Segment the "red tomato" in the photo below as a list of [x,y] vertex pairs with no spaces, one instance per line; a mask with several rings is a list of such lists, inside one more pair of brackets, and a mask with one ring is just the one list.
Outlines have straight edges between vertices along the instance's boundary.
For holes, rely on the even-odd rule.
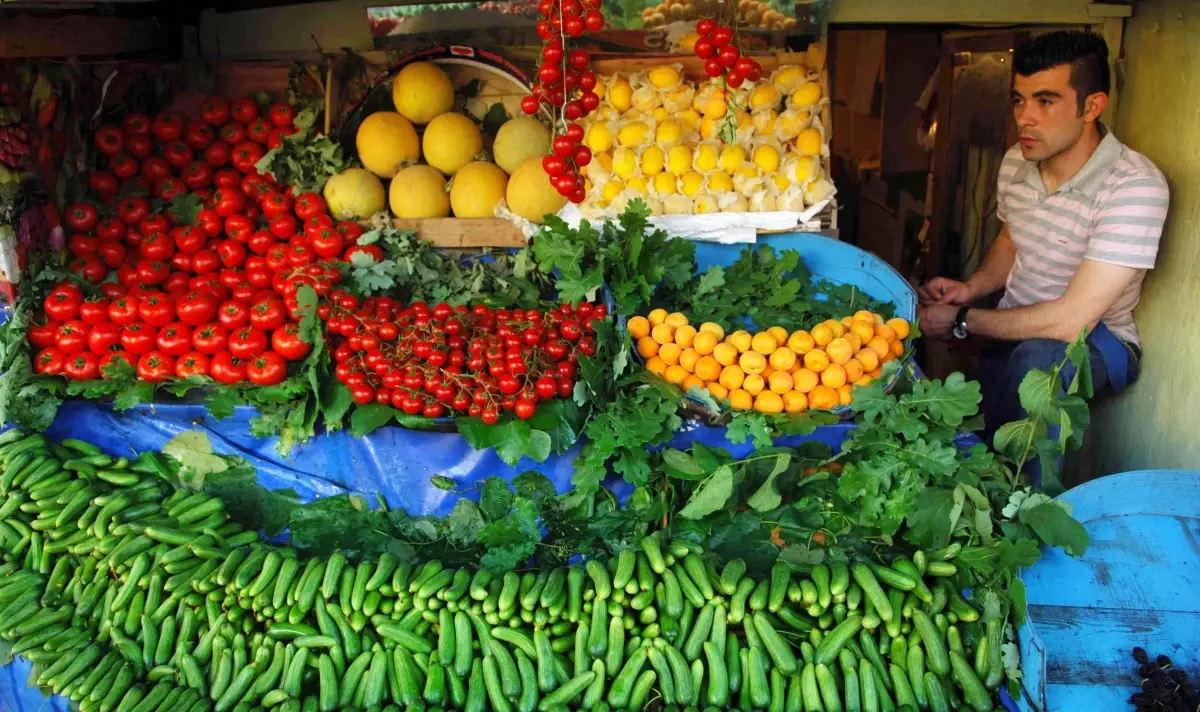
[[78,318],[86,324],[92,326],[104,322],[108,320],[108,308],[109,304],[108,300],[102,297],[92,297],[79,305],[79,313]]
[[210,249],[202,249],[192,255],[192,271],[198,275],[208,274],[216,271],[221,267],[220,259],[215,251]]
[[249,309],[249,321],[255,328],[267,331],[272,331],[279,328],[285,323],[286,317],[285,307],[278,298],[273,297],[260,300]]
[[224,218],[241,213],[245,207],[245,198],[241,192],[231,188],[220,188],[214,192],[213,203],[213,207],[218,215]]
[[326,259],[334,259],[342,253],[344,245],[344,240],[341,234],[334,230],[326,229],[320,231],[317,235],[312,238],[312,247],[314,252],[319,256]]
[[168,261],[175,252],[175,243],[173,238],[164,232],[157,232],[144,237],[138,248],[139,255],[144,259],[162,261]]
[[58,326],[55,336],[55,346],[65,354],[70,354],[82,351],[88,347],[87,341],[89,328],[83,321],[72,320]]
[[283,381],[287,375],[287,364],[279,354],[268,351],[257,356],[247,364],[246,369],[247,378],[251,383],[264,386],[277,384]]
[[300,241],[295,238],[289,242],[287,253],[288,263],[295,267],[304,267],[312,264],[316,262],[316,255],[309,243]]
[[224,228],[224,223],[222,218],[212,208],[205,208],[198,212],[196,220],[192,228],[194,229],[198,228],[204,237],[211,238],[219,236],[222,232]]
[[249,310],[246,305],[235,301],[228,301],[220,305],[218,312],[218,321],[224,327],[232,331],[244,326],[249,323]]
[[170,275],[167,281],[163,286],[165,292],[173,297],[178,298],[184,295],[190,291],[189,278],[187,274],[183,272],[175,272]]
[[76,234],[71,236],[68,243],[68,247],[71,253],[78,258],[83,259],[91,258],[96,256],[100,242],[97,238],[89,235],[81,234]]
[[170,322],[162,327],[158,332],[156,339],[157,349],[171,356],[180,356],[192,350],[193,328],[181,322]]
[[105,241],[118,241],[124,238],[127,232],[127,227],[123,221],[114,217],[108,217],[99,221],[96,227],[96,233],[100,240]]
[[288,268],[289,264],[287,258],[288,250],[287,245],[276,245],[270,249],[265,257],[267,267],[276,273],[281,272]]
[[339,234],[341,234],[347,244],[353,245],[357,244],[357,240],[363,233],[362,227],[353,221],[342,221],[337,224],[336,228]]
[[151,156],[153,152],[153,141],[151,137],[147,136],[126,136],[124,150],[131,156],[139,160],[143,160]]
[[194,161],[194,153],[191,147],[186,143],[182,141],[173,141],[164,148],[163,155],[167,162],[176,169],[182,169]]
[[370,255],[375,262],[382,262],[384,258],[384,254],[382,250],[379,246],[373,244],[371,245],[356,245],[347,249],[342,258],[348,262],[352,262],[354,254],[363,253]]
[[186,295],[176,303],[176,309],[179,320],[186,324],[194,326],[213,321],[219,303],[211,294],[195,291]]
[[245,326],[232,333],[229,337],[228,344],[228,349],[234,356],[244,360],[249,360],[261,354],[268,348],[268,338],[267,333],[249,326]]
[[231,239],[243,243],[248,241],[254,230],[254,222],[244,215],[231,215],[225,219],[224,228],[225,234]]
[[191,351],[180,355],[176,362],[175,375],[178,379],[185,380],[193,376],[207,377],[209,375],[210,363],[210,358],[205,354],[199,352]]
[[219,189],[229,189],[238,190],[241,179],[241,174],[232,169],[226,169],[215,172],[214,176],[214,185]]
[[295,128],[284,128],[276,127],[271,130],[269,134],[265,145],[268,150],[272,150],[278,148],[283,145],[283,138],[296,132]]
[[140,168],[138,161],[129,155],[122,153],[110,157],[109,162],[109,169],[114,176],[121,181],[129,180],[137,176]]
[[99,378],[99,359],[96,354],[89,352],[80,352],[70,356],[66,359],[63,369],[64,375],[73,380],[90,380]]
[[219,243],[216,248],[218,256],[225,267],[232,269],[236,269],[242,265],[246,258],[246,247],[240,242],[235,239],[228,239]]
[[257,144],[266,145],[270,134],[274,127],[270,122],[260,117],[256,119],[247,126],[247,135],[249,140]]
[[311,349],[311,345],[302,341],[299,335],[300,329],[299,324],[290,324],[277,329],[272,333],[271,340],[272,349],[289,361],[304,359]]
[[181,114],[174,112],[159,114],[154,120],[152,126],[152,132],[156,138],[165,143],[169,143],[180,139],[182,135],[185,123],[185,119]]
[[140,169],[140,175],[148,181],[151,185],[159,180],[172,176],[172,166],[164,158],[157,156],[152,156],[144,161]]
[[184,140],[190,148],[196,151],[203,151],[213,143],[216,139],[216,135],[213,129],[205,123],[196,122],[192,122],[187,125],[184,135]]
[[243,193],[249,199],[257,203],[266,192],[271,192],[271,189],[266,178],[256,173],[249,173],[242,178],[239,186]]
[[166,281],[170,273],[170,266],[163,262],[155,260],[142,260],[137,265],[139,283],[143,285],[161,285]]
[[108,270],[104,263],[93,258],[94,259],[78,260],[68,265],[68,269],[74,273],[78,274],[89,282],[94,284],[98,284],[106,278]]
[[95,136],[95,143],[98,150],[102,153],[111,156],[119,153],[123,150],[124,144],[124,135],[121,129],[116,126],[103,126],[96,131]]
[[286,240],[296,235],[299,226],[296,218],[289,214],[283,214],[270,219],[269,223],[269,227],[271,234],[280,239]]
[[166,294],[151,294],[139,302],[138,310],[141,321],[155,327],[162,327],[174,320],[175,316],[175,310],[174,301]]
[[[295,210],[297,217],[306,222],[315,216],[322,215],[326,212],[327,207],[325,202],[321,196],[313,192],[303,193],[296,197],[295,202]],[[333,226],[331,221],[328,227]]]
[[120,339],[124,326],[108,321],[95,324],[88,333],[88,347],[91,352],[98,354],[105,354],[120,344]]
[[39,348],[46,348],[54,346],[58,328],[60,324],[52,321],[46,324],[34,324],[29,327],[27,335],[30,343]]
[[211,126],[219,126],[225,124],[229,119],[230,112],[228,103],[223,99],[216,97],[209,97],[200,105],[200,115],[203,121]]
[[247,242],[247,246],[252,253],[259,255],[264,255],[278,242],[273,234],[266,230],[260,230],[253,233]]
[[203,161],[194,161],[185,168],[181,175],[181,179],[187,187],[193,190],[206,188],[212,184],[213,174],[213,169],[209,164]]
[[137,374],[140,379],[149,382],[160,382],[175,376],[175,361],[171,356],[157,351],[150,351],[139,358],[137,366]]
[[132,226],[137,225],[150,216],[150,206],[148,201],[142,196],[128,196],[123,198],[118,202],[116,210],[118,217],[127,225]]
[[157,336],[157,329],[147,324],[135,323],[124,327],[120,338],[121,344],[125,350],[135,355],[142,355],[155,349]]
[[175,245],[181,253],[190,255],[200,251],[207,244],[208,238],[203,230],[195,226],[177,228],[171,232]]
[[126,136],[149,136],[151,132],[151,118],[145,114],[139,113],[131,113],[125,117],[122,123],[122,128]]
[[264,214],[268,219],[272,219],[281,215],[290,215],[293,206],[292,199],[284,194],[274,190],[263,195],[260,204]]
[[39,374],[50,375],[55,376],[63,374],[65,364],[67,357],[60,349],[53,347],[48,347],[42,349],[35,357],[34,362],[35,372]]
[[228,164],[231,156],[231,149],[229,144],[222,141],[217,141],[204,149],[204,159],[207,164],[215,169],[224,166]]
[[168,217],[160,213],[148,217],[139,224],[139,231],[144,235],[148,235],[157,232],[168,232],[172,227]]
[[187,186],[180,179],[169,177],[156,182],[153,189],[153,193],[155,197],[165,202],[169,202],[178,196],[187,194]]
[[83,300],[81,292],[65,290],[61,291],[54,291],[45,298],[43,304],[44,310],[51,319],[64,322],[77,318]]
[[219,134],[220,139],[232,149],[232,147],[247,140],[247,135],[245,125],[235,122],[229,122],[220,129]]
[[76,203],[68,207],[67,211],[66,220],[67,224],[73,231],[82,233],[90,231],[95,228],[99,221],[99,213],[95,206],[89,203]]
[[248,124],[254,121],[259,115],[259,109],[257,104],[253,99],[246,98],[234,102],[230,108],[230,115],[233,120],[243,124]]
[[287,128],[292,126],[297,113],[295,107],[288,103],[281,102],[277,102],[270,107],[268,115],[272,124],[277,127]]
[[205,324],[193,332],[193,344],[196,350],[211,355],[224,351],[229,342],[228,330],[217,324]]
[[211,360],[210,369],[210,376],[219,383],[226,384],[236,384],[246,380],[246,364],[226,351],[218,354]]
[[99,363],[99,367],[102,378],[110,378],[109,372],[113,369],[120,371],[133,370],[136,359],[130,354],[122,350],[114,350],[100,356]]
[[[101,199],[107,199],[116,195],[119,191],[119,184],[116,176],[111,173],[104,171],[96,171],[88,175],[88,188]],[[133,165],[133,173],[136,174],[137,166]]]
[[247,281],[254,287],[261,289],[270,287],[274,273],[269,267],[263,266],[261,267],[247,268]]
[[234,168],[243,174],[255,173],[257,169],[254,165],[265,155],[265,151],[262,145],[248,141],[244,141],[235,145],[230,160]]

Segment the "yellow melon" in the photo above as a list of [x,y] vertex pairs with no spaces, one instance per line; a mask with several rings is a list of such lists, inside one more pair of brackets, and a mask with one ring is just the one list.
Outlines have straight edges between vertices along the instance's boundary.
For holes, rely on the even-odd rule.
[[542,156],[549,152],[552,139],[550,129],[540,121],[528,116],[521,116],[509,120],[502,125],[497,133],[492,150],[495,164],[510,175],[524,160],[532,156]]
[[507,187],[506,196],[509,209],[518,216],[535,223],[542,223],[546,214],[556,214],[568,201],[551,185],[549,177],[544,171],[541,157],[529,157],[511,174]]
[[454,87],[447,74],[435,64],[428,62],[416,62],[406,66],[394,77],[392,90],[394,106],[399,113],[415,124],[426,124],[439,115],[451,110],[454,103]]
[[483,161],[475,161],[466,164],[455,173],[450,192],[450,203],[454,216],[461,218],[482,218],[493,217],[495,205],[505,197],[508,178],[504,171],[494,164]]
[[483,145],[482,133],[474,121],[462,114],[449,112],[442,114],[430,121],[424,132],[422,143],[423,153],[427,163],[447,175],[452,175],[463,166],[472,161],[482,151]]
[[445,176],[435,168],[427,165],[415,165],[404,169],[397,173],[390,186],[389,201],[393,213],[399,218],[417,219],[447,217],[450,212],[450,201],[447,193]]
[[360,125],[356,135],[356,145],[359,157],[366,169],[383,178],[392,178],[405,165],[416,161],[420,156],[420,142],[413,126],[406,118],[396,112],[377,112],[368,116]]

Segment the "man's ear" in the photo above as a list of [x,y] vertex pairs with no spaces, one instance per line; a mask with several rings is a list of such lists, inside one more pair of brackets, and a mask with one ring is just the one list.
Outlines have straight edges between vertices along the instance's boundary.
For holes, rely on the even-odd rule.
[[1109,94],[1100,92],[1089,95],[1085,100],[1083,116],[1085,120],[1090,122],[1098,120],[1105,110],[1109,102]]

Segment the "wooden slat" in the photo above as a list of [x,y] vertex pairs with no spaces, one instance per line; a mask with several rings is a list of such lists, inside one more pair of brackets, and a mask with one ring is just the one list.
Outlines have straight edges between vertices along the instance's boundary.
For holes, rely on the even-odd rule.
[[1089,11],[1092,4],[1085,0],[1007,0],[1003,2],[981,2],[977,0],[923,0],[919,2],[897,2],[893,0],[840,0],[832,4],[828,22],[832,24],[852,24],[909,23],[932,24],[985,23],[994,25],[1003,24],[1089,24],[1095,20]]
[[152,21],[78,14],[44,18],[25,16],[5,17],[0,24],[0,58],[86,56],[114,55],[166,46],[167,37],[158,24]]
[[497,218],[468,219],[464,218],[438,218],[436,219],[394,219],[394,226],[398,229],[415,231],[418,237],[438,247],[452,248],[487,247],[522,247],[526,245],[526,238],[519,228],[511,222]]

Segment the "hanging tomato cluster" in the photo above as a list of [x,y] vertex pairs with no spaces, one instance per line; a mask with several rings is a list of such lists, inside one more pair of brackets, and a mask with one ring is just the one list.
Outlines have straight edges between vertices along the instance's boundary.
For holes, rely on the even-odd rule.
[[701,37],[696,40],[694,47],[695,55],[706,60],[705,69],[707,76],[715,78],[725,75],[725,81],[731,87],[736,88],[746,81],[753,83],[761,79],[763,71],[761,66],[757,61],[742,55],[740,50],[733,44],[734,30],[727,26],[721,25],[711,18],[704,18],[696,22],[696,31]]
[[600,99],[595,90],[597,80],[594,72],[590,70],[591,57],[588,50],[568,47],[567,40],[580,37],[585,31],[596,32],[604,27],[604,18],[599,9],[601,0],[541,0],[539,7],[540,18],[536,28],[544,43],[537,74],[538,81],[531,86],[531,94],[522,100],[522,111],[533,116],[544,106],[552,113],[557,134],[551,152],[543,161],[543,167],[556,190],[574,203],[582,203],[586,196],[585,182],[579,170],[591,163],[592,155],[588,147],[581,145],[584,134],[583,127],[576,122],[599,107]]

